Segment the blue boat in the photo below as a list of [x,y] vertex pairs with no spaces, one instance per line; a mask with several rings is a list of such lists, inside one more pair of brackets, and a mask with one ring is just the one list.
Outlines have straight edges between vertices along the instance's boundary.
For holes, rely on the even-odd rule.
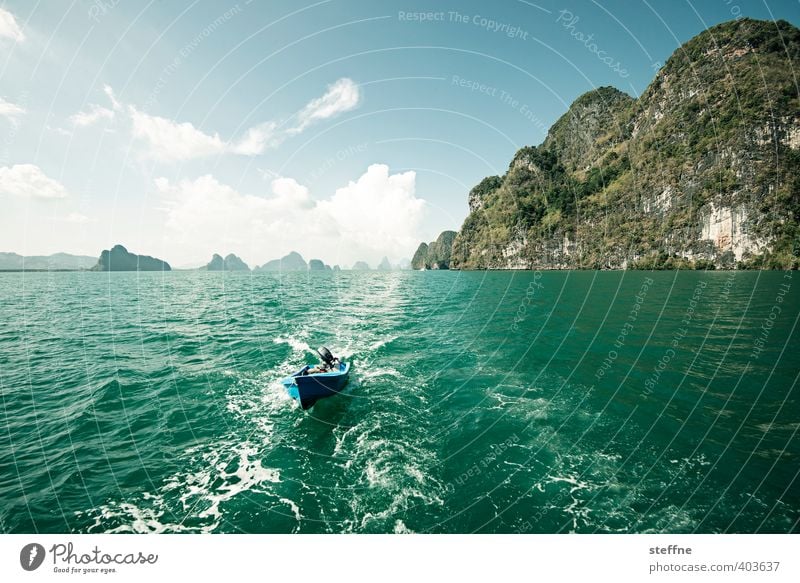
[[338,394],[345,386],[349,377],[350,363],[341,361],[333,356],[327,348],[321,347],[317,351],[322,361],[319,365],[306,365],[295,373],[281,381],[290,396],[299,401],[303,410],[310,409],[318,400]]

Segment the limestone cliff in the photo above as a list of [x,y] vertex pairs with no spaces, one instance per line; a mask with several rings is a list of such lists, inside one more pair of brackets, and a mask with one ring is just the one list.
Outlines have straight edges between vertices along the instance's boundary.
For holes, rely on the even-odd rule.
[[443,231],[437,239],[429,244],[421,243],[412,259],[411,265],[413,269],[449,269],[451,260],[451,255],[453,242],[456,236],[456,232],[452,231]]
[[470,212],[453,243],[451,268],[600,268],[757,267],[797,268],[800,243],[800,102],[793,74],[800,66],[800,30],[788,23],[742,19],[712,27],[683,45],[670,57],[639,100],[606,86],[581,96],[552,127],[542,145],[519,150],[504,175],[485,178],[469,194]]

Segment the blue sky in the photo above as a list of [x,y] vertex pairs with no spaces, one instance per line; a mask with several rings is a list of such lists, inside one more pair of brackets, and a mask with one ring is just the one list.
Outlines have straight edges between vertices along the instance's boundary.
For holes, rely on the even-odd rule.
[[800,23],[800,3],[793,1],[731,1],[561,2],[500,0],[496,2],[331,1],[144,2],[86,0],[75,2],[1,2],[0,24],[0,250],[39,255],[60,251],[92,255],[115,243],[183,265],[204,264],[213,252],[236,253],[255,265],[294,249],[332,264],[409,258],[420,240],[433,240],[442,229],[458,229],[467,213],[467,191],[484,176],[503,173],[517,148],[540,143],[553,123],[579,94],[609,84],[635,96],[645,89],[659,67],[679,45],[706,28],[741,15]]

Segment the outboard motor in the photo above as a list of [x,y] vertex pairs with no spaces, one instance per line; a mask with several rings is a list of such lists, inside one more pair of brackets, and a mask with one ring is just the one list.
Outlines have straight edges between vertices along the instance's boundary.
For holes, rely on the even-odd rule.
[[335,363],[338,363],[338,358],[335,358],[327,347],[323,346],[317,349],[317,353],[322,361],[328,368],[333,369],[335,368]]

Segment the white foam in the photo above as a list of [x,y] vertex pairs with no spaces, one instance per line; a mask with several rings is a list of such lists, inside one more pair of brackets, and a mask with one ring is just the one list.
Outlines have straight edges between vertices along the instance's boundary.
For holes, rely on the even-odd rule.
[[343,447],[349,435],[356,433],[361,430],[362,421],[349,428],[340,435],[337,435],[337,429],[339,428],[334,428],[333,431],[335,442],[334,450],[332,455],[335,456],[341,453]]
[[390,487],[393,482],[389,466],[385,464],[381,464],[373,460],[368,460],[366,464],[365,473],[369,486],[369,487],[374,488],[379,487],[386,488]]
[[578,490],[587,489],[590,487],[590,484],[584,481],[579,480],[572,476],[554,476],[556,477],[551,477],[546,481],[549,483],[565,482],[571,485],[569,492],[572,493]]
[[[217,450],[200,452],[200,471],[176,474],[166,481],[157,493],[144,493],[141,498],[149,503],[150,507],[142,507],[128,501],[101,506],[90,531],[99,530],[116,533],[213,532],[220,524],[222,517],[221,504],[244,492],[251,491],[263,492],[263,484],[281,482],[279,470],[263,467],[260,459],[255,458],[258,452],[253,445],[241,444],[232,448],[234,456],[238,457],[236,467],[233,471],[226,471],[231,459]],[[176,493],[185,514],[184,520],[191,517],[205,519],[204,525],[188,527],[181,522],[162,522],[163,517],[167,512],[167,499],[172,499]],[[104,526],[113,521],[125,521],[120,526],[110,529]],[[190,456],[199,453],[199,448],[187,451]],[[300,509],[295,506],[293,510],[298,517]]]
[[385,376],[390,376],[398,378],[402,377],[402,375],[399,371],[394,368],[390,367],[370,367],[363,371],[360,375],[363,378],[368,379],[380,377]]
[[420,483],[424,483],[425,477],[419,468],[411,465],[406,465],[405,470],[407,474],[411,477],[415,479]]
[[285,344],[289,345],[292,349],[298,352],[312,352],[311,347],[305,342],[296,337],[277,337],[273,339],[273,343],[280,344]]
[[[190,488],[190,491],[183,494],[180,499],[186,509],[189,499],[199,495],[208,503],[208,507],[197,515],[201,517],[212,517],[217,523],[221,517],[220,504],[229,500],[238,494],[250,490],[264,482],[280,483],[280,474],[277,470],[263,467],[259,459],[250,459],[258,452],[254,447],[245,445],[240,449],[237,467],[234,472],[225,472],[226,465],[225,461],[219,461],[219,455],[216,451],[208,457],[217,459],[215,466],[217,473],[213,478],[222,478],[223,484],[218,487],[218,492],[214,493],[208,487],[212,477],[210,471],[204,470],[189,478],[200,478],[201,487]],[[230,481],[235,477],[239,481]]]
[[680,508],[674,505],[670,505],[662,509],[650,512],[648,519],[654,523],[653,527],[640,531],[644,534],[661,533],[692,533],[697,526],[697,522],[692,516],[688,510]]
[[[118,533],[155,534],[171,532],[172,533],[190,532],[190,530],[179,523],[162,522],[162,518],[165,513],[160,504],[153,508],[141,508],[132,503],[123,502],[121,503],[113,503],[99,507],[94,522],[89,528],[89,532],[95,532],[100,531],[114,534]],[[123,524],[113,528],[108,528],[107,523],[122,520]]]
[[351,337],[348,333],[342,331],[335,334],[336,341],[338,344],[334,352],[340,359],[350,359],[355,355],[367,355],[396,340],[399,336],[395,335],[377,339],[371,342],[367,342],[361,339],[361,334],[355,339]]
[[376,341],[371,344],[368,349],[372,351],[375,351],[392,342],[400,336],[394,335],[396,336],[390,336]]
[[280,498],[280,502],[288,505],[292,511],[295,517],[298,522],[302,520],[302,516],[299,508],[297,504],[293,501],[289,499],[285,498]]

